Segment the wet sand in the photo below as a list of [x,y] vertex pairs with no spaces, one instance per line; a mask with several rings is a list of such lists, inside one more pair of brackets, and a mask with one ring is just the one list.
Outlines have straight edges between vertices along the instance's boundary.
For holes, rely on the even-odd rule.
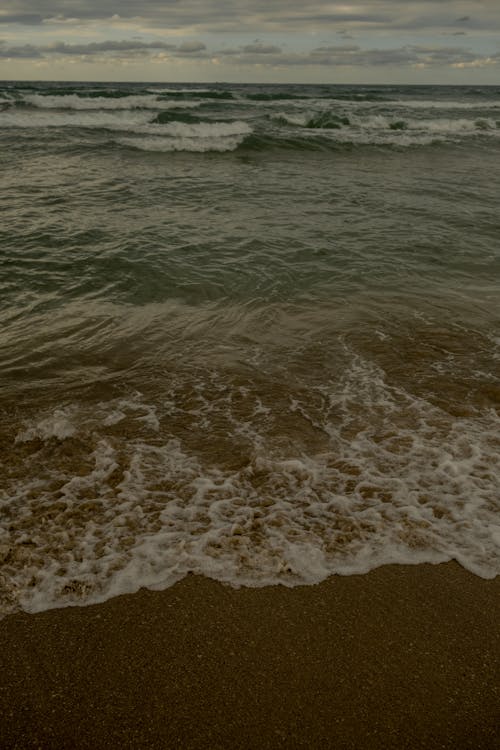
[[181,748],[185,749],[344,748],[366,749],[441,748],[491,750],[500,746],[500,686],[499,682],[500,632],[500,579],[485,582],[452,563],[444,565],[388,566],[362,576],[334,577],[317,586],[292,588],[234,589],[193,575],[164,592],[142,591],[94,606],[66,608],[33,615],[17,614],[0,621],[0,748],[10,748]]

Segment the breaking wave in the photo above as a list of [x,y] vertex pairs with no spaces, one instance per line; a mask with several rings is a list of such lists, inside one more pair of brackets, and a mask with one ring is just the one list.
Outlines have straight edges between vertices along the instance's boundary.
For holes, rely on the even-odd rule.
[[[154,95],[128,95],[116,97],[102,96],[83,97],[76,94],[71,94],[52,96],[36,94],[30,94],[25,96],[21,103],[42,109],[96,110],[126,110],[145,109],[162,110],[177,106],[176,103]],[[185,103],[184,106],[200,106],[197,101]]]
[[236,149],[252,131],[248,124],[244,122],[190,122],[172,121],[161,126],[156,126],[154,133],[148,137],[142,137],[126,138],[118,140],[119,144],[141,150],[148,151],[168,152],[173,151],[207,152],[212,151],[219,152],[232,151]]
[[456,97],[429,99],[427,89],[420,92],[423,98],[400,97],[400,90],[339,90],[332,87],[298,87],[249,90],[242,86],[215,88],[201,86],[169,87],[160,86],[138,87],[63,86],[46,88],[27,86],[4,86],[0,103],[0,128],[86,128],[121,131],[128,137],[116,141],[118,145],[149,151],[232,151],[238,148],[331,149],[344,149],[358,146],[397,147],[403,148],[428,146],[437,143],[455,144],[468,141],[472,137],[494,139],[500,135],[499,102],[491,95],[478,99],[479,94],[470,94],[473,99],[461,101]]

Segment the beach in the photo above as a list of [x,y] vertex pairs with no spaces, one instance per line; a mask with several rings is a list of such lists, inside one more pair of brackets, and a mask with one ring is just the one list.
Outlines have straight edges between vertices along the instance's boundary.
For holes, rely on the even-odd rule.
[[500,741],[498,718],[500,687],[498,678],[500,587],[498,579],[484,581],[451,562],[443,565],[385,566],[363,576],[333,577],[318,585],[292,588],[274,587],[236,589],[202,577],[190,576],[163,592],[143,590],[96,605],[10,615],[0,622],[1,660],[0,712],[2,748],[357,748],[452,748],[456,750],[493,750]]
[[500,220],[500,86],[2,81],[0,87],[0,216],[0,750],[114,748],[405,750],[497,750],[498,734],[500,405]]

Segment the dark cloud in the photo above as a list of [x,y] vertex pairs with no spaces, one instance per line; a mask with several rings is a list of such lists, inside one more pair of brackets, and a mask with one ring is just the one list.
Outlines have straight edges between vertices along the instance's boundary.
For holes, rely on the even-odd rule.
[[226,48],[218,50],[213,54],[218,57],[221,56],[226,56],[228,57],[240,55],[242,54],[242,49],[232,48]]
[[500,64],[500,52],[489,56],[477,54],[469,49],[449,46],[411,45],[388,49],[365,49],[353,44],[319,46],[307,52],[283,52],[280,47],[257,42],[236,48],[227,48],[211,53],[201,41],[185,41],[178,45],[160,41],[146,42],[135,39],[118,41],[111,40],[84,44],[71,44],[60,42],[44,45],[7,45],[5,41],[0,43],[0,58],[32,60],[49,59],[72,56],[87,59],[108,57],[131,58],[153,56],[157,53],[168,53],[168,57],[222,58],[234,64],[248,66],[259,64],[274,67],[299,66],[346,67],[425,66],[475,66]]
[[[393,44],[398,34],[406,39],[450,38],[467,34],[500,31],[500,3],[496,0],[474,0],[474,16],[462,15],[472,6],[463,0],[354,0],[348,4],[323,0],[230,0],[90,0],[1,0],[0,23],[9,42],[0,43],[0,57],[29,60],[77,57],[84,60],[155,58],[202,59],[219,58],[228,65],[280,67],[293,66],[353,67],[414,66],[479,66],[499,63],[499,54],[481,55],[463,47],[403,45],[386,49],[375,43],[379,31],[384,44]],[[131,39],[71,43],[72,34],[82,34],[82,29],[74,30],[78,20],[87,25],[85,35],[96,29],[96,38],[115,37],[118,30]],[[349,43],[354,35],[358,40],[370,34],[372,41],[369,49]],[[324,45],[304,52],[306,39],[326,40]],[[207,48],[210,32],[220,34],[215,47]],[[301,51],[293,51],[293,41],[301,36]],[[22,44],[13,41],[23,24]],[[34,27],[30,44],[26,44],[28,26]],[[286,47],[274,43],[273,35],[280,42],[287,38]],[[66,41],[49,44],[47,40],[55,37]],[[149,42],[152,30],[160,38]],[[340,44],[329,45],[328,41],[336,38]],[[255,40],[250,43],[239,43],[242,38]],[[320,32],[322,36],[308,36],[309,32]]]
[[206,50],[206,45],[201,42],[192,41],[194,42],[183,42],[177,49],[178,52],[187,54],[198,53],[202,51]]
[[268,20],[272,23],[290,25],[297,22],[316,25],[330,25],[352,23],[364,25],[385,24],[390,24],[391,18],[390,14],[370,14],[339,12],[335,12],[307,13],[301,11],[294,13],[270,16]]
[[244,53],[269,54],[281,53],[281,48],[273,45],[265,45],[261,43],[255,43],[244,46],[242,49]]
[[334,30],[340,28],[375,30],[379,28],[387,30],[422,29],[433,31],[449,29],[456,23],[467,23],[478,29],[500,29],[500,9],[496,0],[474,0],[474,20],[468,15],[461,15],[467,5],[461,0],[411,0],[407,2],[400,0],[354,0],[347,5],[326,0],[259,0],[123,0],[10,0],[2,0],[1,23],[39,24],[42,20],[46,23],[75,19],[104,21],[117,15],[123,20],[142,19],[160,29],[196,28],[198,33],[213,31],[275,31],[279,29],[298,32],[319,27]]
[[169,50],[177,48],[174,45],[158,41],[149,43],[145,42],[130,40],[131,41],[124,40],[122,41],[112,41],[96,42],[85,44],[69,44],[62,42],[49,45],[40,49],[51,54],[65,54],[69,55],[94,54],[104,52],[124,52],[140,50],[147,51],[158,49],[165,49]]
[[37,25],[43,23],[44,17],[38,14],[22,14],[10,14],[0,15],[0,23],[5,24],[14,24]]
[[[482,57],[467,49],[452,47],[437,47],[410,45],[394,49],[364,49],[355,45],[343,45],[339,46],[322,46],[305,53],[278,53],[265,55],[265,64],[275,67],[298,66],[347,67],[423,66],[427,67],[438,66],[475,66],[479,67],[483,64],[500,64],[500,53],[487,57]],[[263,60],[261,55],[245,52],[243,48],[239,50],[234,49],[217,52],[215,56],[229,56],[232,62],[242,65],[262,64]]]
[[5,47],[4,43],[0,43],[0,58],[19,59],[33,60],[41,58],[43,55],[41,51],[32,45],[25,45],[14,47]]
[[0,57],[7,58],[20,58],[29,59],[52,58],[60,56],[80,56],[117,55],[124,56],[141,54],[145,55],[160,51],[167,51],[175,53],[185,53],[205,49],[205,45],[195,43],[178,46],[160,41],[156,42],[144,42],[132,40],[115,41],[111,40],[102,42],[96,42],[85,44],[69,44],[61,42],[38,46],[32,45],[6,46],[5,42],[0,43]]

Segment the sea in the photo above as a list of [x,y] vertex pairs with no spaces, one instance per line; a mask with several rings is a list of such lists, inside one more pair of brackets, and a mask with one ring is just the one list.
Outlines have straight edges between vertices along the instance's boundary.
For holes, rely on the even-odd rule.
[[94,603],[144,587],[164,589],[189,574],[203,575],[234,586],[311,585],[333,575],[363,574],[380,565],[456,562],[480,578],[494,578],[500,571],[500,87],[84,83],[0,81],[0,613]]

